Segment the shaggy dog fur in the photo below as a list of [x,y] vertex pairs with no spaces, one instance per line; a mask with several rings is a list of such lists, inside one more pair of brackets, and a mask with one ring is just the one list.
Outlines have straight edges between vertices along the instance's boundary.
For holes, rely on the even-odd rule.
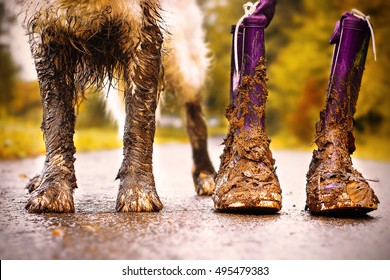
[[[75,104],[89,86],[114,89],[108,94],[113,98],[109,107],[123,128],[124,158],[117,177],[120,181],[116,210],[125,212],[158,211],[163,207],[156,191],[152,170],[152,154],[155,129],[155,113],[160,93],[163,87],[163,76],[165,67],[165,86],[176,93],[178,101],[185,107],[187,118],[187,129],[192,146],[194,163],[193,176],[196,190],[199,195],[211,195],[214,189],[214,170],[207,152],[207,132],[200,105],[200,91],[204,83],[206,71],[209,63],[202,28],[202,16],[194,0],[181,1],[177,0],[48,0],[44,1],[22,1],[26,17],[25,26],[30,38],[30,44],[39,80],[43,110],[42,129],[45,135],[46,159],[42,173],[33,178],[28,186],[31,196],[25,208],[31,212],[74,212],[73,192],[77,186],[74,167],[74,159],[75,149],[73,141],[75,118]],[[120,108],[112,110],[113,106],[121,103],[117,91],[123,92],[125,118],[121,122]]]

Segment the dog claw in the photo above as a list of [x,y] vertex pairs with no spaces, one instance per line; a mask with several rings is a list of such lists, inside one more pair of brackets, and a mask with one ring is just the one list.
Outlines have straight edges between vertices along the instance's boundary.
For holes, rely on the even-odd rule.
[[44,181],[42,184],[32,192],[30,197],[25,208],[28,212],[33,213],[46,213],[50,212],[61,213],[74,213],[75,211],[73,197],[73,190],[69,188],[63,186],[53,185],[48,186]]
[[162,209],[163,207],[162,203],[156,193],[145,193],[139,192],[135,194],[128,190],[118,195],[116,207],[116,211],[121,212],[156,212]]
[[141,186],[135,186],[125,187],[126,183],[121,183],[116,203],[116,212],[156,212],[162,209],[163,206],[156,191],[154,186],[150,187],[150,186],[144,188]]
[[28,189],[29,193],[31,193],[39,187],[42,181],[42,176],[39,174],[35,176],[31,179],[30,180],[28,184],[26,185],[26,189]]

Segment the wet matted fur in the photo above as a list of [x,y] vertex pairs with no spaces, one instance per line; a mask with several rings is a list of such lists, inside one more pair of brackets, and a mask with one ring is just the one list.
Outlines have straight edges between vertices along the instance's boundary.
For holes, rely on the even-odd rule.
[[[25,208],[31,212],[74,212],[73,192],[77,186],[74,167],[74,159],[75,149],[73,140],[75,120],[75,105],[79,96],[83,95],[87,87],[92,86],[98,88],[121,85],[124,95],[125,116],[123,137],[124,149],[124,158],[117,177],[120,181],[116,210],[125,212],[158,211],[163,207],[156,191],[152,168],[152,154],[155,129],[155,113],[162,84],[163,60],[166,69],[167,85],[174,91],[187,111],[187,127],[193,150],[194,167],[193,176],[197,193],[211,195],[214,189],[214,170],[207,152],[207,132],[200,105],[200,90],[203,85],[208,64],[207,51],[201,26],[201,18],[195,18],[195,26],[186,17],[185,13],[200,13],[195,1],[158,0],[48,0],[46,1],[24,1],[23,5],[26,16],[25,24],[30,40],[31,49],[37,71],[43,109],[42,129],[45,137],[46,159],[42,173],[33,178],[28,185],[31,195]],[[175,11],[183,11],[184,14],[176,15]],[[194,28],[194,34],[186,34]],[[163,43],[167,54],[163,50]],[[196,40],[195,44],[190,40]]]

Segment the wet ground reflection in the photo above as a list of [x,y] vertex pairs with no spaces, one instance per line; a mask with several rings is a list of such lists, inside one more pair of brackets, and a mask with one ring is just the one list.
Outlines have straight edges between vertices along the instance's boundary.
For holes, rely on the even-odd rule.
[[[389,164],[363,162],[359,168],[372,178],[380,177],[382,183],[377,184],[374,188],[381,200],[378,211],[359,219],[310,216],[304,209],[304,178],[291,178],[291,174],[300,174],[306,172],[304,164],[296,164],[283,171],[284,161],[288,162],[287,156],[294,156],[299,162],[301,154],[275,153],[275,158],[280,164],[279,175],[283,191],[283,207],[279,214],[271,215],[257,215],[226,213],[221,213],[214,210],[211,198],[196,196],[192,185],[190,148],[187,144],[163,146],[159,153],[165,156],[166,163],[160,156],[155,164],[161,168],[156,171],[156,180],[164,209],[158,213],[118,213],[114,212],[117,186],[111,175],[115,174],[116,162],[91,169],[82,166],[92,166],[96,159],[109,158],[120,159],[120,151],[107,151],[99,153],[79,155],[77,163],[79,187],[76,191],[76,214],[29,214],[23,209],[29,195],[23,188],[26,179],[19,176],[21,171],[34,175],[36,158],[22,161],[0,162],[1,175],[0,202],[0,259],[390,259],[390,207],[387,199],[390,195],[389,188],[384,186],[389,174],[388,170]],[[168,162],[176,164],[174,180]],[[176,161],[172,154],[178,154],[183,161]],[[218,152],[213,161],[218,162]]]

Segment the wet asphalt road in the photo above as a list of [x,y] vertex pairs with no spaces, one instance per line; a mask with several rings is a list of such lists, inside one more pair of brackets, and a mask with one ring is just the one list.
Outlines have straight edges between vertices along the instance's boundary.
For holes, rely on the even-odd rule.
[[[314,217],[304,211],[305,197],[305,177],[312,153],[285,151],[274,151],[279,179],[283,190],[283,208],[278,215],[251,215],[218,213],[213,210],[211,197],[196,197],[190,172],[192,166],[190,144],[155,144],[154,166],[157,189],[165,208],[160,213],[118,213],[114,212],[118,181],[113,181],[121,162],[122,150],[116,150],[76,154],[76,169],[79,187],[75,193],[76,214],[29,214],[23,209],[29,196],[24,188],[29,178],[42,168],[44,157],[14,161],[0,161],[0,259],[7,259],[300,259],[390,259],[390,189],[388,185],[390,177],[390,163],[354,160],[354,166],[367,178],[381,180],[371,184],[380,200],[379,209],[362,218],[346,218]],[[209,146],[214,164],[218,169],[222,138],[210,139]]]

